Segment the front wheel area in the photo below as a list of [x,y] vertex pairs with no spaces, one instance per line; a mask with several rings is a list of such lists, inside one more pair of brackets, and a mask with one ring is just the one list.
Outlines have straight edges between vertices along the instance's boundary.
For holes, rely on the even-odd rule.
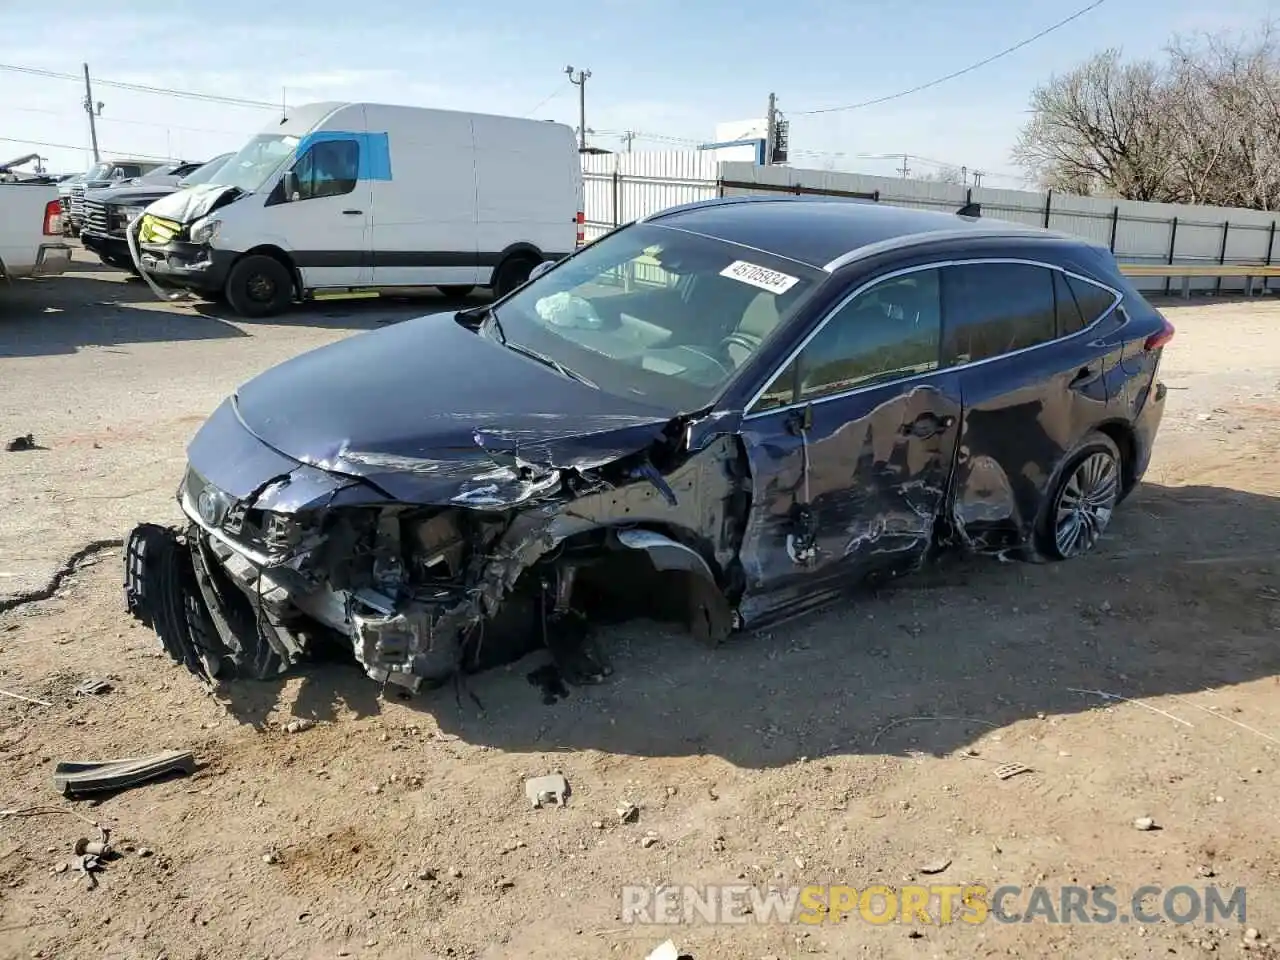
[[239,315],[249,318],[262,318],[277,315],[287,309],[293,301],[294,284],[291,272],[286,265],[270,256],[256,254],[242,257],[230,270],[225,287],[226,300]]
[[1047,501],[1036,532],[1037,552],[1048,559],[1063,560],[1082,555],[1094,549],[1109,524],[1120,496],[1122,481],[1122,463],[1120,451],[1114,442],[1104,434],[1094,432],[1085,437],[1062,470]]
[[502,298],[528,281],[533,270],[540,261],[531,255],[515,255],[503,262],[496,270],[492,285],[493,293],[496,298]]

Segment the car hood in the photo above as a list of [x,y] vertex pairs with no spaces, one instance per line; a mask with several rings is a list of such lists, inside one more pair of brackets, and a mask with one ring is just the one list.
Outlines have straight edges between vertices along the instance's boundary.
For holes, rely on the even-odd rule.
[[146,185],[137,185],[114,188],[99,189],[86,192],[86,199],[109,203],[145,204],[170,194],[179,188],[174,185],[168,185],[161,183]]
[[336,473],[366,479],[399,500],[414,503],[460,503],[482,506],[512,505],[555,483],[563,470],[586,471],[642,451],[661,438],[677,412],[621,398],[570,379],[456,323],[453,314],[435,314],[352,337],[289,360],[241,386],[233,398],[240,422],[262,442],[296,461]]
[[178,189],[157,201],[148,212],[155,216],[183,224],[191,223],[205,216],[218,207],[230,202],[241,195],[241,191],[235,187],[212,184],[200,184],[195,186]]

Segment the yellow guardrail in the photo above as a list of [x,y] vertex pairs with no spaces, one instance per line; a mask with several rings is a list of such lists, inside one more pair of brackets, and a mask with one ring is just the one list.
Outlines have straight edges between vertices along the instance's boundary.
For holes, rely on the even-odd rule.
[[1120,263],[1121,274],[1133,278],[1161,278],[1181,280],[1181,295],[1185,300],[1190,297],[1192,279],[1201,278],[1219,279],[1226,278],[1245,278],[1245,296],[1253,296],[1256,278],[1261,278],[1265,284],[1270,277],[1280,277],[1280,265],[1203,264],[1144,264]]
[[1127,264],[1121,263],[1120,268],[1123,275],[1135,277],[1206,277],[1210,278],[1225,277],[1280,277],[1280,266],[1251,265],[1183,264]]

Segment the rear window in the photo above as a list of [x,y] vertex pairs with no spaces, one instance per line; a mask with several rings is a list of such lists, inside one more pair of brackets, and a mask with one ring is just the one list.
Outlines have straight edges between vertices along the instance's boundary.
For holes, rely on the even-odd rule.
[[1110,290],[1080,278],[1067,276],[1067,282],[1074,296],[1084,320],[1084,326],[1089,326],[1102,317],[1116,303],[1116,297]]
[[1080,331],[1087,325],[1065,274],[1058,271],[1053,271],[1054,279],[1058,326],[1060,335],[1067,336]]

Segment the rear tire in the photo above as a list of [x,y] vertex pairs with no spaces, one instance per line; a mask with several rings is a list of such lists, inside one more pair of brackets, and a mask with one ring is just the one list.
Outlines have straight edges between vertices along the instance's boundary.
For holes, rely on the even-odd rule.
[[262,318],[276,315],[288,308],[293,299],[293,278],[288,268],[278,260],[264,255],[249,255],[237,261],[230,271],[225,288],[227,301],[239,315],[249,318]]
[[451,298],[462,298],[467,296],[475,289],[475,285],[442,285],[437,288],[442,295]]
[[502,263],[495,273],[493,284],[493,293],[496,298],[502,298],[526,282],[534,268],[540,261],[529,255],[523,255],[510,258]]
[[1046,559],[1058,561],[1080,556],[1094,549],[1108,526],[1118,502],[1123,479],[1123,462],[1119,449],[1109,437],[1099,432],[1092,432],[1086,436],[1065,463],[1052,487],[1052,493],[1045,500],[1035,533],[1036,552]]

